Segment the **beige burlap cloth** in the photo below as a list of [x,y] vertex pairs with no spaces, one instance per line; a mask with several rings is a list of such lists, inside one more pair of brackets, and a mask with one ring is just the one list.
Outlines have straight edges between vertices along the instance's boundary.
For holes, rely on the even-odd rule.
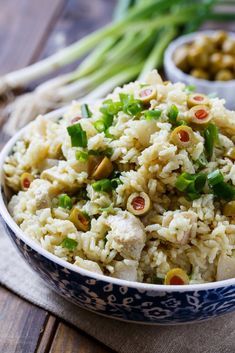
[[213,353],[235,353],[235,314],[230,314],[205,322],[198,324],[175,326],[157,326],[130,324],[102,317],[77,307],[59,296],[48,288],[45,284],[30,268],[24,261],[18,253],[13,244],[5,233],[1,223],[0,224],[0,283],[27,300],[47,310],[70,323],[89,334],[116,351],[122,353]]

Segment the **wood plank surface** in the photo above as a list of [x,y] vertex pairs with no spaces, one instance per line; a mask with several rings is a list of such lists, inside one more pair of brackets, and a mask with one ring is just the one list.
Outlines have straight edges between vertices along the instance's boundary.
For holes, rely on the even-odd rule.
[[47,319],[49,314],[44,310],[37,307],[21,299],[20,298],[4,288],[0,286],[0,353],[22,353],[33,352],[35,351],[42,328]]
[[0,47],[1,51],[0,60],[0,74],[25,66],[32,62],[37,56],[47,36],[48,32],[53,25],[64,5],[66,0],[0,0]]
[[60,323],[57,330],[54,341],[53,342],[51,348],[49,352],[52,353],[108,353],[112,353],[113,351],[83,333],[78,330],[71,327],[64,323]]

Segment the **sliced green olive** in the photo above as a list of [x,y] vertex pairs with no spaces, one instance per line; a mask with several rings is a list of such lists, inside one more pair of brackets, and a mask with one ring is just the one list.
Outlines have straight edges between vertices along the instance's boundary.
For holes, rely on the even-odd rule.
[[144,103],[149,103],[152,99],[156,99],[157,95],[157,92],[155,88],[151,87],[146,87],[142,89],[139,93],[139,99]]
[[235,217],[235,201],[231,201],[225,204],[223,209],[223,213],[225,216],[234,217]]
[[84,213],[78,209],[79,208],[74,207],[71,212],[69,218],[70,221],[74,224],[77,229],[77,230],[85,232],[89,230],[90,226],[90,220],[89,216]]
[[189,278],[185,271],[183,269],[179,268],[175,268],[168,271],[168,272],[165,277],[164,284],[169,285],[185,285],[189,283]]
[[88,158],[88,175],[90,176],[92,175],[94,171],[101,162],[103,158],[102,156],[93,155],[89,155]]
[[208,107],[209,106],[202,105],[198,105],[193,107],[189,110],[189,118],[191,121],[192,122],[198,124],[204,124],[209,122],[212,118],[212,116]]
[[200,69],[196,68],[198,69],[194,69],[190,71],[190,75],[191,75],[196,78],[201,79],[209,80],[207,79],[209,79],[209,73],[202,69]]
[[151,206],[151,202],[149,196],[144,192],[140,192],[142,193],[134,193],[130,195],[127,201],[127,210],[133,214],[138,216],[146,214],[149,210]]
[[187,147],[193,144],[194,136],[193,131],[190,126],[185,126],[181,125],[183,126],[179,126],[173,130],[170,136],[170,141],[172,142],[179,147]]
[[235,160],[235,147],[234,147],[230,149],[229,150],[226,154],[226,156],[233,160]]
[[233,79],[234,78],[233,74],[230,70],[226,69],[223,69],[219,71],[218,72],[215,77],[215,80],[222,81],[228,81]]
[[22,174],[20,178],[20,182],[22,190],[27,190],[30,186],[30,185],[34,179],[33,175],[27,172],[26,172]]
[[197,105],[208,105],[210,101],[209,102],[209,98],[206,95],[197,93],[193,93],[195,94],[191,94],[188,96],[187,103],[188,107],[190,108]]
[[92,178],[96,180],[107,178],[112,172],[113,171],[113,167],[112,163],[107,156],[105,156],[100,163],[96,166],[91,175]]

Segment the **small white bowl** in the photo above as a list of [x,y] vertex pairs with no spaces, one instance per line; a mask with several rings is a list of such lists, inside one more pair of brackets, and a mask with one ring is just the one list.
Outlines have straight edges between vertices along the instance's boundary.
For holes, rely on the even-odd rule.
[[[213,30],[204,31],[196,32],[186,35],[180,37],[172,42],[168,47],[165,52],[164,61],[164,67],[166,75],[169,80],[173,82],[182,82],[188,85],[194,85],[198,92],[208,94],[216,94],[220,98],[224,98],[226,102],[226,107],[230,109],[235,109],[235,80],[225,81],[212,81],[201,79],[197,79],[190,75],[185,73],[176,66],[173,60],[173,55],[177,48],[178,48],[185,44],[192,42],[198,35],[202,34],[206,35],[211,36],[217,32]],[[229,36],[235,40],[235,33],[231,32],[228,32]]]

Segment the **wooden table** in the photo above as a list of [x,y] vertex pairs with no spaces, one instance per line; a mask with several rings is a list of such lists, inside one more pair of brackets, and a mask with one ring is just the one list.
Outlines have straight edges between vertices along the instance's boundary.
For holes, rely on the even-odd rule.
[[[110,20],[112,11],[116,0],[0,0],[0,74],[28,65],[39,58],[44,57],[58,49],[74,41],[104,24]],[[12,293],[4,287],[0,287],[0,314],[5,320],[1,320],[0,333],[0,353],[69,353],[110,353],[112,351],[87,335],[56,318],[46,311],[27,302]],[[235,24],[225,27],[235,31]],[[4,142],[0,132],[0,147]],[[218,25],[210,25],[206,27],[218,27]]]
[[[106,23],[110,20],[115,0],[0,0],[0,75],[9,71],[26,66],[41,57],[46,56],[58,49],[76,40]],[[0,286],[0,313],[2,317],[0,329],[0,353],[63,353],[111,353],[112,351],[92,338],[51,315],[46,311],[35,306],[20,298],[5,288]],[[0,146],[4,141],[0,133]]]

